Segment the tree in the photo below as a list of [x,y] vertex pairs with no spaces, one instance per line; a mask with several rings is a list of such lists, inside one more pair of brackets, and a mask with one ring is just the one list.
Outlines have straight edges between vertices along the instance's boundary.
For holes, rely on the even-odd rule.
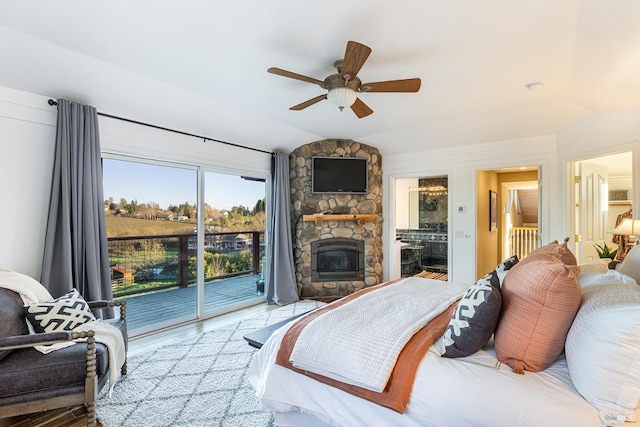
[[159,205],[159,204],[154,202],[150,202],[147,204],[142,205],[142,209],[144,214],[145,219],[157,219],[160,210]]
[[230,211],[229,214],[230,218],[234,218],[235,219],[251,215],[251,213],[249,209],[241,205],[237,206],[233,206]]
[[188,218],[192,218],[193,217],[192,212],[192,208],[189,203],[190,202],[184,202],[186,203],[180,205],[180,211],[182,215]]
[[261,199],[260,199],[257,201],[255,206],[253,212],[254,215],[258,213],[259,212],[265,212],[265,208],[266,202],[265,198]]
[[127,202],[126,199],[122,198],[120,200],[120,209],[121,209],[125,210],[127,214],[132,215],[136,213],[138,211],[139,207],[138,203],[136,199],[134,199],[130,202]]

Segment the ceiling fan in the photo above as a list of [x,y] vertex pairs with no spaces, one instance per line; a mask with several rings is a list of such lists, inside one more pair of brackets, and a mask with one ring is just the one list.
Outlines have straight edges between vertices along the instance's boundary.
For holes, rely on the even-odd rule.
[[267,69],[268,72],[274,74],[319,85],[328,92],[294,106],[289,110],[301,110],[327,98],[342,111],[347,106],[360,118],[366,117],[374,111],[358,98],[357,94],[365,92],[417,92],[421,85],[421,80],[416,78],[376,82],[363,84],[357,75],[372,51],[369,47],[354,41],[348,41],[344,58],[333,63],[338,73],[327,76],[323,81],[274,67]]

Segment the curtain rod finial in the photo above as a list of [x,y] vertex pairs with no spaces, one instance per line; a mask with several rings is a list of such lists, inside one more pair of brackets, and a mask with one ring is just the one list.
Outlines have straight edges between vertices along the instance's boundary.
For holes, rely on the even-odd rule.
[[48,102],[49,105],[54,106],[52,105],[56,105],[58,104],[55,100],[51,99],[49,99]]

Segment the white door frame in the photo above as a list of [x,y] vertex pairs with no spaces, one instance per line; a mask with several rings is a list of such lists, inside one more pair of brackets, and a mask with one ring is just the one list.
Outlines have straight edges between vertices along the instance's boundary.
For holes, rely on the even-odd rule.
[[[579,154],[574,157],[570,156],[564,158],[562,163],[563,167],[562,175],[565,182],[564,188],[566,197],[564,201],[566,208],[566,215],[567,233],[571,233],[571,238],[568,244],[570,249],[575,252],[577,248],[573,238],[574,235],[578,229],[578,222],[576,216],[575,204],[577,200],[576,187],[573,183],[573,176],[575,175],[576,163],[600,157],[627,152],[632,152],[632,182],[636,183],[638,179],[638,169],[637,167],[640,163],[640,142],[636,141],[602,149]],[[636,212],[635,217],[640,217],[638,202],[640,199],[640,185],[634,185],[631,198],[633,210]]]

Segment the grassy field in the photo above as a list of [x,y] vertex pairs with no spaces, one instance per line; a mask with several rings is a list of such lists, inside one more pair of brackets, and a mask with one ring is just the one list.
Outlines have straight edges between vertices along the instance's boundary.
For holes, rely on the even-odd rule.
[[107,215],[106,220],[107,237],[114,237],[137,236],[145,236],[171,234],[180,234],[191,233],[196,227],[195,222],[176,221],[150,220]]
[[[196,229],[197,225],[195,221],[172,221],[143,219],[120,216],[106,215],[106,228],[108,237],[149,236],[172,234],[184,234],[191,233]],[[260,211],[257,215],[226,219],[221,225],[222,230],[227,231],[260,231],[265,229],[265,220],[264,213]],[[217,229],[220,229],[220,225],[218,225]]]

